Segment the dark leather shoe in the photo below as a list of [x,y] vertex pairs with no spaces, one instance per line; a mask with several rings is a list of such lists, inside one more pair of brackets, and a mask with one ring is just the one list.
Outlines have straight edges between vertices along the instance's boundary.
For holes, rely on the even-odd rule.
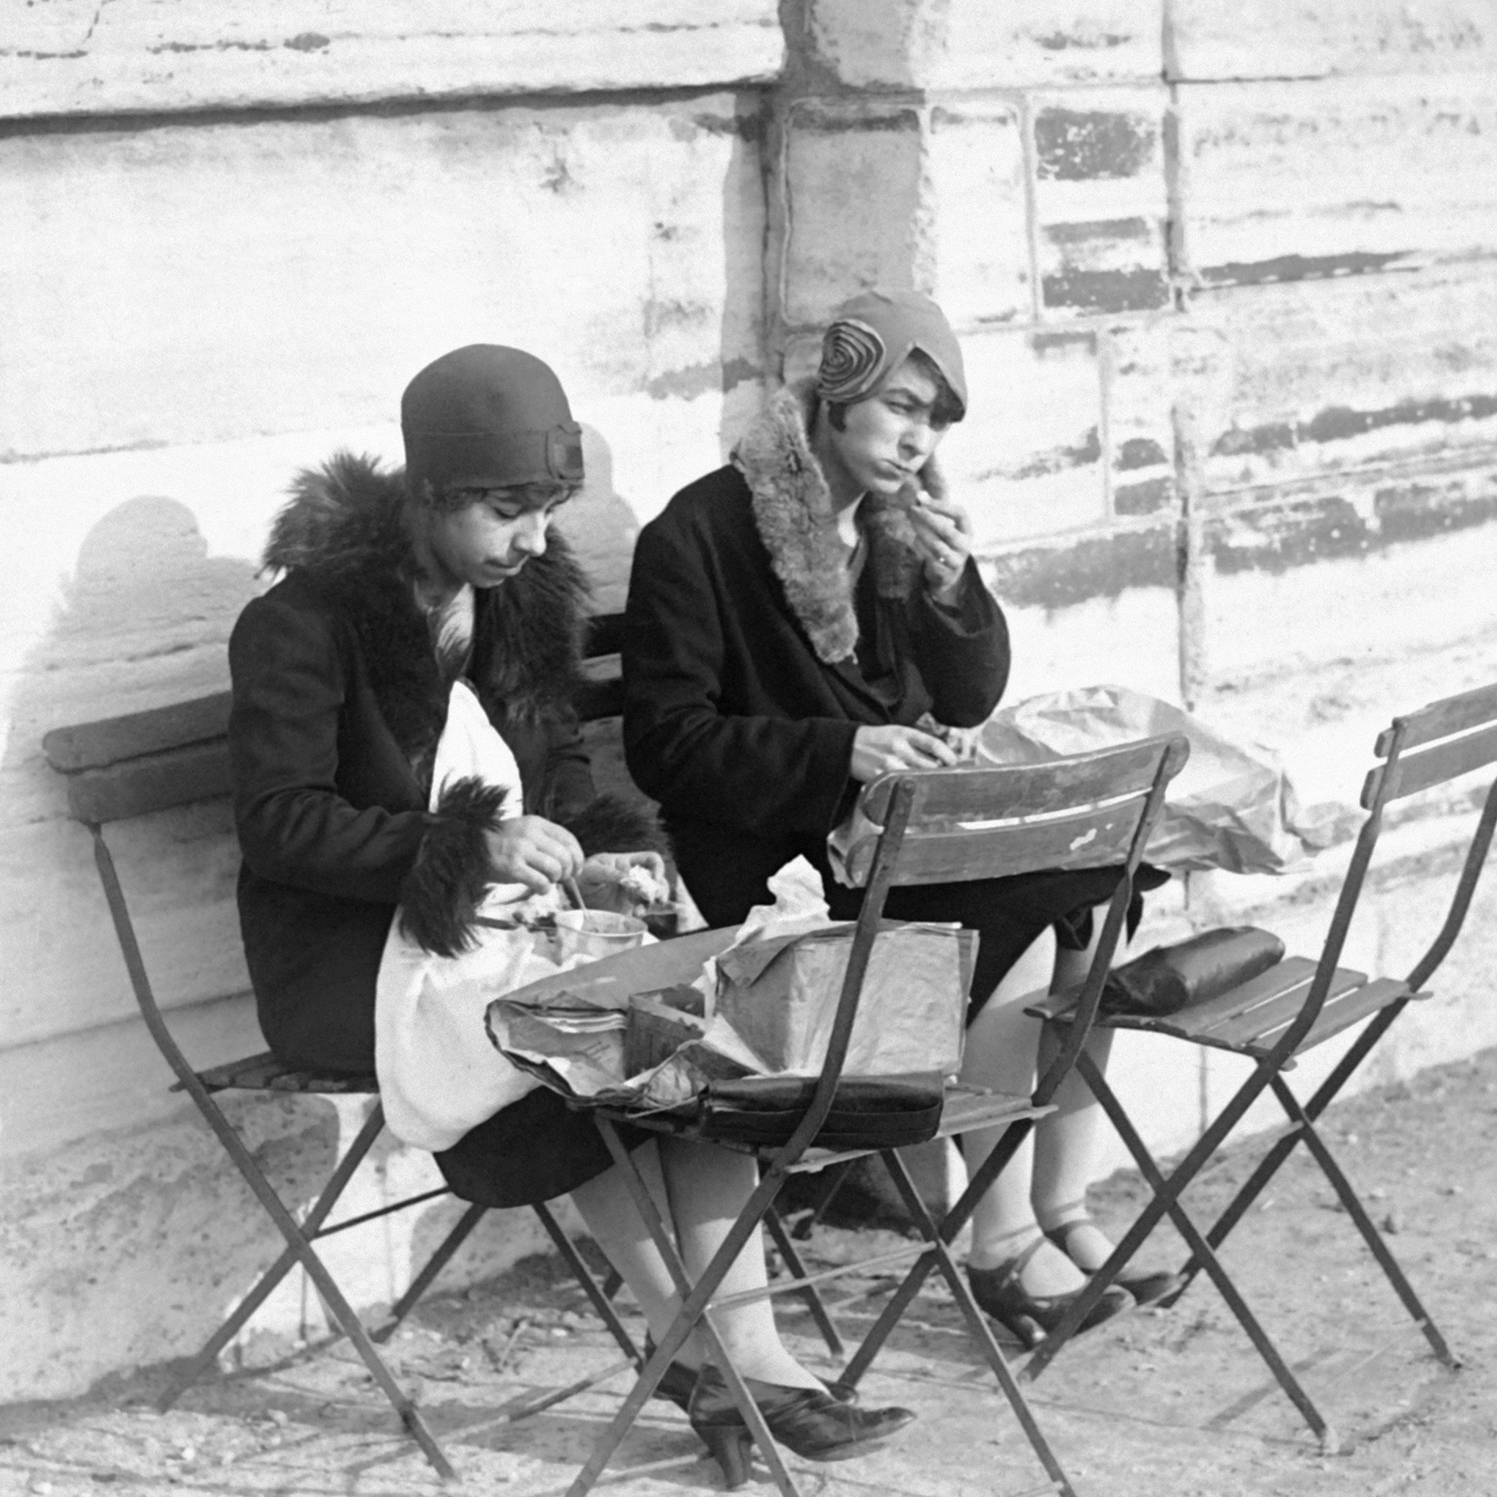
[[[841,1402],[825,1389],[788,1387],[750,1379],[744,1381],[774,1439],[804,1459],[820,1461],[846,1460],[866,1453],[914,1420],[915,1414],[904,1408],[861,1409]],[[729,1490],[742,1485],[748,1478],[752,1436],[719,1371],[708,1365],[699,1375],[688,1411],[691,1424],[721,1466]]]
[[[698,1370],[678,1361],[671,1361],[651,1397],[673,1403],[686,1413],[698,1379]],[[859,1397],[857,1389],[835,1382],[826,1385],[827,1392],[840,1403],[856,1403]],[[644,1358],[647,1363],[654,1356],[655,1344],[647,1335],[644,1345]]]
[[[1084,1290],[1048,1296],[1032,1296],[1022,1287],[1021,1274],[1027,1263],[1044,1243],[1046,1238],[1039,1236],[1018,1256],[991,1269],[967,1268],[967,1276],[974,1298],[982,1310],[1003,1325],[1029,1349],[1034,1349],[1049,1331],[1053,1331]],[[1126,1290],[1114,1284],[1108,1288],[1077,1329],[1090,1329],[1133,1305],[1134,1297]]]
[[[1114,1284],[1127,1290],[1139,1305],[1149,1304],[1169,1297],[1179,1292],[1187,1282],[1183,1274],[1167,1270],[1152,1270],[1125,1266],[1113,1280]],[[1068,1240],[1074,1228],[1094,1224],[1082,1218],[1045,1231],[1047,1238],[1069,1256]],[[1082,1272],[1090,1273],[1095,1271],[1078,1264]]]

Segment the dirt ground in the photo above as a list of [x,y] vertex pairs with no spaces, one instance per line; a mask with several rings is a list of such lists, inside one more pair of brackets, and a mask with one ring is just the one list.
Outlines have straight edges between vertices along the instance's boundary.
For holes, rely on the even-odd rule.
[[[1324,1131],[1464,1367],[1445,1370],[1396,1299],[1313,1164],[1299,1151],[1227,1245],[1223,1261],[1339,1434],[1341,1452],[1325,1454],[1271,1379],[1214,1288],[1201,1279],[1172,1310],[1129,1312],[1070,1345],[1030,1390],[1033,1409],[1081,1497],[1220,1497],[1346,1493],[1360,1497],[1497,1497],[1497,1050],[1338,1105]],[[0,1495],[348,1493],[380,1497],[440,1490],[348,1346],[340,1342],[194,1389],[166,1416],[150,1406],[167,1371],[145,1371],[86,1400],[0,1409]],[[491,1284],[430,1300],[388,1344],[395,1375],[415,1392],[470,1490],[532,1496],[564,1492],[627,1380],[615,1348],[551,1259],[533,1259]],[[921,1417],[896,1443],[858,1461],[822,1466],[790,1460],[804,1494],[1028,1495],[1051,1490],[1013,1417],[961,1332],[948,1294],[926,1292],[863,1385],[865,1401],[900,1401]],[[720,1475],[674,1408],[653,1403],[599,1489],[628,1497],[721,1490]],[[1251,1142],[1220,1160],[1188,1197],[1203,1217],[1244,1176],[1257,1149]],[[809,1256],[826,1264],[877,1251],[887,1231],[818,1227]],[[855,1337],[890,1284],[874,1277],[841,1286],[839,1323]],[[1142,1200],[1138,1179],[1120,1173],[1095,1191],[1094,1209],[1104,1221],[1123,1222]],[[618,1363],[613,1380],[528,1417],[514,1417],[537,1398]],[[782,1317],[793,1342],[815,1366],[831,1368],[808,1317],[790,1308]],[[1148,1256],[1166,1261],[1179,1244],[1161,1231]],[[749,1490],[773,1491],[762,1464]]]

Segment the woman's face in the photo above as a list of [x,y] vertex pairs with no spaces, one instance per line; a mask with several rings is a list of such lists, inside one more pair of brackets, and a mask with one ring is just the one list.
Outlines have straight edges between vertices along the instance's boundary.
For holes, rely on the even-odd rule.
[[926,463],[948,430],[948,425],[932,416],[940,390],[935,380],[912,359],[905,360],[875,395],[845,407],[844,430],[828,427],[828,437],[837,460],[858,490],[887,497],[898,493]]
[[477,589],[493,588],[518,573],[528,560],[545,552],[548,526],[565,495],[538,506],[500,492],[450,512],[428,512],[424,537],[436,583],[452,587],[465,583]]

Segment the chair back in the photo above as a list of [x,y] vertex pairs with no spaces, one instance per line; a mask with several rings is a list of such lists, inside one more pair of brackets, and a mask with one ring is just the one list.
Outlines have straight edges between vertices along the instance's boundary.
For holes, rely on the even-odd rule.
[[[877,852],[885,854],[891,885],[975,880],[1049,869],[1065,870],[1120,865],[1128,858],[1148,796],[1163,768],[1166,781],[1177,773],[1189,751],[1187,739],[1166,737],[1145,740],[1084,755],[1031,765],[920,771],[885,776],[869,785],[860,798],[860,809],[871,822],[885,829],[876,849],[869,843],[853,866],[854,877],[869,872]],[[890,844],[890,807],[903,786],[909,786],[909,812],[902,831]]]
[[223,692],[155,709],[53,730],[43,738],[43,751],[51,767],[66,777],[69,809],[73,818],[91,827],[230,793],[227,729],[232,694]]
[[[1436,701],[1395,720],[1374,741],[1375,764],[1364,778],[1360,804],[1369,814],[1361,827],[1312,984],[1301,1013],[1274,1046],[1274,1057],[1288,1057],[1308,1034],[1326,1001],[1382,827],[1384,811],[1393,802],[1432,789],[1497,762],[1497,684]],[[1497,782],[1495,778],[1487,793],[1445,920],[1433,943],[1410,972],[1406,985],[1416,993],[1445,957],[1462,927],[1497,825]]]
[[1111,902],[1066,1046],[1042,1077],[1033,1098],[1043,1106],[1069,1070],[1094,1020],[1107,968],[1125,920],[1135,872],[1163,804],[1165,787],[1189,757],[1189,741],[1175,734],[1036,765],[910,771],[885,776],[866,787],[858,799],[861,812],[882,830],[872,853],[865,900],[859,916],[823,1068],[807,1112],[780,1157],[793,1160],[817,1134],[831,1108],[856,1016],[862,987],[889,889],[898,885],[976,880],[1040,870],[1120,866],[1123,872]]

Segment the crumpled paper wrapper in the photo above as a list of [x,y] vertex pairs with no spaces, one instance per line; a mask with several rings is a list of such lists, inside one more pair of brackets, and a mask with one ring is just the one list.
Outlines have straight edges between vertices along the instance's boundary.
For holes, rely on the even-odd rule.
[[[815,1075],[823,1063],[852,942],[853,924],[829,921],[820,877],[805,859],[797,859],[769,880],[776,903],[755,908],[736,931],[705,932],[609,958],[518,991],[489,1004],[487,1020],[491,1040],[510,1061],[566,1096],[641,1112],[667,1109],[689,1103],[712,1080],[779,1074]],[[968,994],[977,935],[952,924],[890,923],[876,938],[844,1071],[851,1076],[958,1070]],[[703,996],[707,1030],[658,1065],[631,1077],[625,1075],[624,1041],[630,997],[680,984],[695,987]]]
[[[1305,869],[1313,854],[1344,838],[1357,817],[1353,808],[1333,802],[1302,809],[1289,777],[1272,752],[1260,745],[1239,746],[1180,708],[1146,694],[1118,686],[1098,685],[1034,697],[998,711],[979,731],[971,767],[1035,764],[1171,733],[1182,733],[1192,746],[1189,760],[1167,789],[1165,806],[1144,854],[1145,862],[1171,871],[1225,870],[1238,873],[1279,874]],[[840,883],[857,888],[867,881],[874,844],[882,829],[855,810],[829,837],[827,843],[834,872]]]

